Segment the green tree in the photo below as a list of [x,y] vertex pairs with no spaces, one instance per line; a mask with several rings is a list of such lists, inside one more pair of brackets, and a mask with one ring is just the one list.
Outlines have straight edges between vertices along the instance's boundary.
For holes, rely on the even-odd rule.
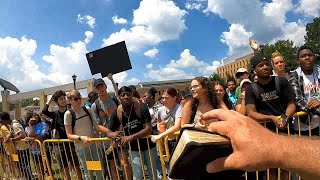
[[235,80],[235,78],[228,73],[227,74],[227,79],[226,77],[227,82],[229,80]]
[[25,99],[21,100],[21,105],[22,107],[33,106],[38,106],[40,103],[38,99],[28,98],[29,99]]
[[225,84],[226,80],[225,82],[225,79],[220,76],[218,75],[220,74],[214,73],[209,77],[209,80],[214,81],[219,81],[223,84]]
[[[304,36],[305,38],[305,44],[313,49],[318,60],[319,60],[320,56],[320,19],[319,17],[315,17],[317,18],[314,18],[312,23],[308,23],[306,26],[306,35]],[[315,61],[317,62],[318,65],[319,63],[319,61]]]
[[286,65],[286,71],[293,70],[297,67],[298,67],[298,63],[296,59],[296,55],[297,47],[293,45],[293,41],[289,40],[279,40],[273,44],[266,44],[263,49],[263,52],[267,59],[271,60],[271,54],[277,51],[283,55]]

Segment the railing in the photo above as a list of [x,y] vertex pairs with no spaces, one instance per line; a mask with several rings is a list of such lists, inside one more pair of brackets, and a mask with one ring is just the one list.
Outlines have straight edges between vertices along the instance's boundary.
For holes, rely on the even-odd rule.
[[[95,176],[98,179],[131,179],[134,177],[144,179],[157,179],[161,176],[161,179],[167,179],[167,171],[166,164],[169,162],[171,154],[169,144],[179,136],[179,131],[156,142],[158,151],[150,141],[151,135],[137,141],[135,146],[133,142],[123,146],[116,142],[108,138],[92,138],[90,143],[84,144],[79,141],[73,141],[65,139],[52,139],[42,142],[34,139],[17,141],[13,144],[0,142],[0,179],[9,178],[32,179],[94,179]],[[278,169],[276,170],[267,170],[267,173],[261,172],[245,173],[246,179],[261,179],[263,175],[268,179],[273,179],[275,175],[280,179],[302,179],[293,173]],[[308,115],[307,124],[311,124],[311,118],[307,113],[299,112],[295,114],[297,125],[297,131],[293,132],[292,124],[288,123],[287,132],[281,135],[295,136],[301,136],[307,132],[301,132],[301,116]],[[313,131],[309,125],[308,134],[309,138],[318,137],[312,135]],[[277,128],[275,133],[281,133]]]

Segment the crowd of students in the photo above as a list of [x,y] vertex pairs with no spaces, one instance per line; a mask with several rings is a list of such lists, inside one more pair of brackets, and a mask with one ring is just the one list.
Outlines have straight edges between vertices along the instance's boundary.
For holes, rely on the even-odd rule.
[[[280,133],[319,136],[320,94],[320,68],[315,65],[313,50],[306,46],[302,46],[298,49],[296,57],[299,63],[299,67],[288,75],[285,71],[285,62],[280,52],[275,52],[272,56],[271,61],[267,60],[250,39],[250,44],[255,53],[250,60],[251,67],[254,72],[254,76],[244,68],[238,68],[236,75],[238,82],[233,79],[227,79],[226,86],[220,82],[211,82],[207,77],[197,77],[191,80],[190,84],[189,93],[171,88],[166,89],[162,94],[159,102],[155,97],[157,92],[156,88],[151,88],[141,97],[134,87],[123,86],[119,90],[110,73],[108,77],[112,83],[116,92],[114,98],[107,93],[107,86],[103,79],[94,79],[94,92],[88,93],[88,101],[83,107],[79,91],[73,90],[67,93],[60,91],[55,92],[46,104],[42,113],[52,121],[42,121],[38,114],[30,112],[26,115],[26,128],[16,120],[11,121],[7,112],[1,112],[1,127],[0,134],[5,152],[1,152],[2,159],[16,152],[20,158],[27,161],[19,161],[17,167],[21,173],[19,177],[29,179],[33,177],[29,164],[31,154],[35,160],[37,174],[39,179],[43,178],[43,170],[41,153],[37,144],[28,144],[20,139],[32,140],[36,139],[42,141],[49,138],[74,140],[74,144],[65,142],[62,146],[54,149],[54,153],[63,173],[64,179],[71,179],[70,170],[74,171],[79,179],[102,179],[106,178],[117,179],[119,168],[124,172],[122,176],[128,179],[143,179],[147,174],[150,179],[162,179],[162,171],[159,156],[155,142],[173,134],[185,126],[191,126],[196,128],[207,129],[211,123],[219,121],[220,119],[202,120],[202,115],[214,109],[234,110],[255,120],[260,123],[265,123],[266,128],[272,131],[279,130]],[[101,161],[102,171],[87,170],[86,160]],[[97,137],[107,137],[114,141],[97,144],[91,139]],[[304,111],[309,114],[299,118],[292,118],[297,111]],[[122,149],[114,153],[106,154],[106,149],[112,146],[116,149]],[[58,107],[58,111],[49,111],[49,106],[53,101]],[[281,179],[290,179],[287,171],[281,170]],[[278,176],[273,168],[270,172],[270,178],[274,179]],[[148,135],[153,135],[151,139],[142,138]],[[176,142],[171,140],[171,150]],[[250,79],[254,79],[253,83]]]

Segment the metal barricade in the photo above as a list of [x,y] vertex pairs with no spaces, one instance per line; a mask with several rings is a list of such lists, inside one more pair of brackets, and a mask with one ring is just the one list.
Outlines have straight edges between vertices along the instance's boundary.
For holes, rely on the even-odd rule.
[[[50,147],[53,151],[46,152],[45,157],[48,169],[51,179],[126,179],[131,180],[134,176],[137,179],[157,179],[157,170],[159,169],[165,180],[166,176],[163,159],[160,167],[157,169],[156,165],[157,161],[155,144],[150,141],[151,136],[148,136],[142,139],[135,140],[129,144],[127,143],[122,146],[119,141],[115,142],[108,138],[90,138],[91,143],[84,144],[79,141],[61,140],[55,139],[49,140],[45,140],[42,147]],[[131,146],[134,142],[134,147]]]
[[5,143],[1,141],[0,150],[0,178],[4,179],[8,178],[9,179],[45,179],[46,174],[47,175],[42,156],[43,155],[42,148],[42,143],[38,140],[33,139],[27,140],[22,140],[12,142],[10,143],[14,144],[14,151],[8,150]]

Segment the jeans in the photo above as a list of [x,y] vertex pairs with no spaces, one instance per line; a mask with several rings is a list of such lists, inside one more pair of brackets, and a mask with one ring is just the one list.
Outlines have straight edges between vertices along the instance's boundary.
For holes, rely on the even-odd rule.
[[[144,170],[143,166],[144,165],[146,165],[150,180],[153,180],[157,178],[156,168],[156,164],[157,152],[156,147],[150,149],[150,153],[149,154],[149,150],[141,151],[131,151],[132,155],[133,163],[132,161],[133,175],[135,176],[135,180],[140,180],[144,179],[143,174],[144,174]],[[142,166],[141,163],[140,156],[142,157],[142,162],[143,164]],[[156,177],[154,178],[153,179],[153,174]],[[151,157],[151,162],[150,160]]]
[[[93,174],[94,176],[94,171],[90,171],[90,172],[87,170],[86,161],[100,161],[99,158],[99,157],[102,158],[97,154],[99,153],[96,145],[95,144],[91,144],[93,145],[87,146],[79,147],[77,151],[78,153],[79,159],[84,171],[84,178],[85,180],[94,179]],[[95,171],[96,179],[101,180],[99,179],[103,179],[102,176],[102,171]]]

